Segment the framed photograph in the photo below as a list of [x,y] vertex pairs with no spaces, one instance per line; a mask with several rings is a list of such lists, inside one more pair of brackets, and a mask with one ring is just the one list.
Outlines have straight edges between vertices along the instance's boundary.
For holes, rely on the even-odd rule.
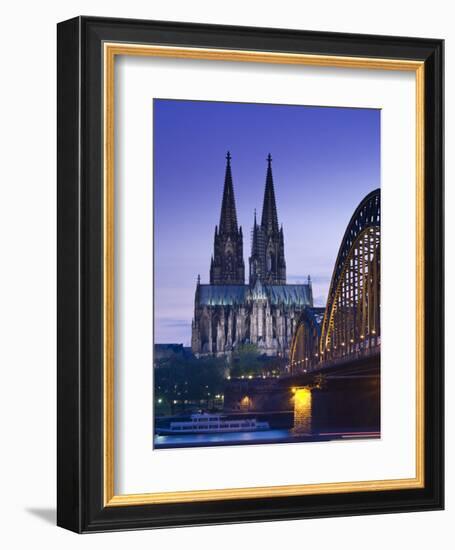
[[58,24],[58,526],[82,532],[443,509],[443,40],[81,17]]

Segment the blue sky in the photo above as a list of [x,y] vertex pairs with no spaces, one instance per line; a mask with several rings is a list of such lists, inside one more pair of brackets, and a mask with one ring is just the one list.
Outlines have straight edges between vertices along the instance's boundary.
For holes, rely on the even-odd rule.
[[342,237],[354,209],[367,193],[380,186],[380,110],[331,107],[319,107],[154,99],[154,195],[155,239],[155,342],[177,342],[190,345],[196,275],[201,274],[201,282],[208,283],[210,259],[212,254],[214,229],[219,220],[227,150],[231,151],[231,162],[238,220],[243,229],[246,273],[250,248],[250,233],[255,208],[261,213],[266,173],[266,156],[271,153],[279,222],[283,224],[288,283],[304,282],[308,274],[312,276],[315,305],[324,305],[335,260]]

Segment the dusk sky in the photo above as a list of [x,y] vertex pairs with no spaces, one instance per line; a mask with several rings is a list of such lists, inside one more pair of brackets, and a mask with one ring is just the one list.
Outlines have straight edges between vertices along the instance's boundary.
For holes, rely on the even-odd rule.
[[245,272],[248,283],[248,258],[250,254],[250,235],[255,207],[261,217],[268,153],[272,155],[272,166],[279,222],[283,224],[288,283],[304,282],[311,274],[315,305],[325,305],[333,268],[344,231],[355,208],[367,193],[380,186],[380,110],[346,108],[293,106],[154,99],[154,204],[155,228],[155,343],[175,342],[190,345],[196,280],[199,273],[202,283],[208,283],[215,225],[219,223],[227,150],[232,154],[231,163],[238,221],[243,228]]

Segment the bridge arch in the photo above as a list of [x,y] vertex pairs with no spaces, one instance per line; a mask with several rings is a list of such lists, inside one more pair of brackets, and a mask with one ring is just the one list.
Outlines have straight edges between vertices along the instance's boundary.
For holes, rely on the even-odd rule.
[[289,363],[291,372],[302,370],[311,370],[319,361],[319,344],[321,332],[322,308],[305,308],[299,317],[296,326],[290,350],[290,359]]
[[380,318],[380,190],[377,189],[368,194],[356,208],[345,231],[336,259],[325,309],[305,308],[297,323],[291,346],[289,366],[291,372],[311,370],[328,364],[346,356],[357,356],[378,352],[381,332]]
[[357,207],[348,225],[340,246],[331,281],[324,317],[322,322],[319,352],[322,359],[326,360],[373,351],[380,345],[380,190],[377,189],[366,196]]

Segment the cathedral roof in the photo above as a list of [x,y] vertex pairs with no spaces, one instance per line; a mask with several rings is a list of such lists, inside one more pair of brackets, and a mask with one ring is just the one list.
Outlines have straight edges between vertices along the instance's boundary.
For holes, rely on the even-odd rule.
[[263,285],[266,291],[272,304],[279,304],[305,306],[312,306],[312,294],[311,287],[307,284],[289,284],[284,285]]
[[[217,285],[199,284],[196,299],[197,305],[222,306],[246,304],[249,298],[255,299],[254,290],[248,285]],[[312,306],[312,297],[311,286],[307,284],[292,284],[290,285],[262,285],[261,290],[269,300],[272,305],[283,304],[287,306]]]
[[198,292],[196,298],[198,305],[209,305],[213,306],[218,305],[232,305],[245,303],[249,289],[249,285],[214,285],[200,284],[198,287]]

